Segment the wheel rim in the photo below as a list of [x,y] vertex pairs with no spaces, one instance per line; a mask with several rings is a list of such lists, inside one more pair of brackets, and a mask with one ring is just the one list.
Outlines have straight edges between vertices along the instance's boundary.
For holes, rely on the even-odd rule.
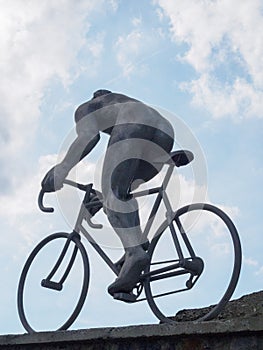
[[[241,265],[241,250],[240,241],[235,227],[229,217],[221,210],[209,204],[197,203],[198,204],[189,205],[182,208],[177,211],[174,216],[174,220],[179,217],[180,219],[186,214],[196,211],[204,210],[206,213],[210,213],[224,223],[225,227],[229,228],[231,243],[233,246],[233,258],[232,273],[229,277],[229,281],[224,291],[215,305],[210,311],[206,311],[206,314],[196,318],[196,320],[202,321],[211,319],[216,317],[231,297],[235,289],[239,277]],[[176,321],[170,317],[175,314],[167,316],[160,308],[156,297],[155,299],[152,285],[156,282],[150,282],[150,278],[146,278],[144,284],[145,292],[148,303],[154,314],[163,322],[167,322],[170,323]],[[161,236],[165,234],[167,227],[167,222],[164,222],[158,229],[158,234],[149,247],[149,251],[152,261],[155,253],[155,250],[161,240]],[[146,272],[147,274],[151,269],[150,265]],[[186,294],[190,291],[186,293],[181,293],[177,294],[175,299],[175,301],[179,294]],[[194,295],[195,287],[190,292]],[[188,307],[187,303],[184,307]],[[164,279],[159,282],[162,283]],[[197,287],[199,280],[196,285]],[[200,278],[201,281],[202,276]]]
[[[49,244],[56,243],[64,244],[69,236],[69,233],[56,233],[47,237],[37,245],[28,258],[22,271],[18,288],[18,295],[17,299],[18,303],[18,311],[20,319],[25,329],[30,333],[37,331],[35,326],[31,326],[35,319],[25,307],[25,305],[28,301],[27,288],[30,289],[32,285],[27,286],[27,283],[30,282],[31,275],[30,277],[31,269],[35,267],[33,265],[39,256],[40,252],[44,248],[49,249]],[[72,246],[78,246],[78,264],[82,264],[83,268],[82,285],[78,300],[72,308],[65,319],[56,327],[50,329],[54,330],[65,330],[72,324],[78,315],[82,307],[86,297],[89,283],[89,267],[88,258],[85,249],[77,237],[71,237]],[[53,322],[57,312],[56,308],[51,308],[47,301],[46,309],[40,305],[41,302],[45,303],[45,299],[41,299],[38,304],[36,300],[37,308],[43,308],[45,312],[50,307],[50,321]],[[48,294],[52,295],[52,298],[60,298],[63,296],[59,292],[45,289],[47,288],[42,288],[41,291],[46,292],[41,296]],[[38,276],[37,274],[37,282],[33,281],[34,289],[37,284],[39,289],[39,282],[48,275]],[[56,261],[56,257],[52,257],[52,265]],[[33,305],[33,291],[31,291],[32,296],[30,301],[31,306],[31,300]],[[45,326],[44,329],[39,330],[47,330]],[[42,312],[38,314],[42,316]],[[68,291],[63,289],[62,294],[64,291]]]

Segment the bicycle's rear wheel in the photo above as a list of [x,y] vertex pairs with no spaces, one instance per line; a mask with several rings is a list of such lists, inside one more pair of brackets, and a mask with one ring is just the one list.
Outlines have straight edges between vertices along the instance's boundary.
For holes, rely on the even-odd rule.
[[[66,330],[73,323],[80,312],[85,300],[87,294],[89,282],[89,265],[87,253],[77,234],[72,235],[63,232],[52,234],[41,241],[34,249],[29,256],[25,264],[19,281],[17,299],[19,317],[25,329],[30,333],[37,331],[56,330]],[[66,272],[71,260],[72,266],[64,280],[62,290],[41,286],[56,264],[59,257],[65,245],[69,246],[65,249],[65,253],[54,275],[51,279],[56,286]]]
[[[189,279],[189,275],[175,276],[157,280],[150,277],[146,278],[144,284],[145,292],[148,303],[154,314],[163,322],[171,322],[200,320],[199,321],[209,320],[217,316],[222,310],[231,297],[237,285],[241,267],[241,247],[239,237],[236,229],[232,221],[223,211],[216,207],[208,204],[199,203],[186,206],[177,211],[173,219],[173,224],[179,238],[180,245],[183,246],[183,253],[185,258],[191,257],[181,237],[180,231],[184,231],[191,243],[196,255],[202,259],[204,263],[204,269],[200,277],[192,289],[187,289],[186,283]],[[145,273],[151,272],[157,268],[168,266],[171,262],[166,263],[163,261],[176,260],[172,263],[177,263],[179,259],[171,232],[165,221],[159,228],[158,233],[152,241],[148,251],[151,258],[151,263]],[[185,292],[178,293],[179,289],[186,289]],[[191,308],[180,312],[176,316],[176,312],[187,308]],[[162,261],[161,266],[158,261]]]

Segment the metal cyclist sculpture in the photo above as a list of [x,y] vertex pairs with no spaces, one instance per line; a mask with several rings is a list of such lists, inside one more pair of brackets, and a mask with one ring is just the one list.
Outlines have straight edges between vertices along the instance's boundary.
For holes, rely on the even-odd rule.
[[77,137],[70,147],[64,159],[47,173],[42,182],[42,188],[47,192],[59,190],[70,170],[83,158],[89,154],[99,141],[101,132],[108,133],[110,137],[103,167],[102,176],[102,193],[104,200],[104,210],[112,226],[119,237],[125,249],[125,256],[121,259],[122,265],[118,278],[107,288],[110,294],[121,292],[130,292],[138,281],[140,274],[150,260],[143,247],[141,240],[142,234],[140,226],[137,201],[129,195],[137,187],[141,181],[146,182],[154,177],[163,168],[161,163],[154,165],[154,161],[164,153],[169,154],[173,146],[174,140],[174,134],[172,125],[154,109],[137,100],[124,95],[105,90],[98,90],[94,94],[92,99],[78,107],[75,114]]
[[[55,232],[41,240],[31,252],[23,268],[19,281],[17,299],[19,317],[25,329],[29,332],[51,329],[64,330],[71,326],[79,314],[83,306],[88,292],[90,276],[89,258],[86,249],[81,240],[84,236],[117,278],[108,288],[108,292],[117,300],[127,303],[146,301],[157,318],[163,322],[177,323],[174,307],[212,306],[203,310],[202,314],[194,317],[190,316],[189,320],[210,320],[219,314],[231,297],[236,287],[240,273],[242,252],[238,233],[232,221],[224,211],[210,204],[202,203],[191,203],[180,208],[174,208],[167,189],[175,168],[187,165],[194,160],[193,152],[186,150],[171,151],[174,143],[174,133],[171,124],[154,109],[135,99],[105,90],[97,90],[91,100],[78,107],[75,113],[77,137],[68,150],[62,162],[54,166],[44,177],[38,200],[39,208],[45,212],[53,212],[53,208],[44,205],[43,200],[46,192],[53,192],[62,188],[64,184],[75,187],[84,192],[78,215],[71,233]],[[102,193],[93,188],[93,184],[81,184],[66,178],[70,170],[93,149],[99,140],[101,131],[110,135],[102,173]],[[91,219],[102,207],[111,225],[121,240],[125,253],[116,263],[98,243],[97,237],[90,231],[103,228],[102,224],[94,223]],[[145,218],[144,225],[140,225],[137,198],[155,195],[155,199]],[[163,179],[159,186],[142,190],[137,188],[143,183],[147,182],[160,172],[164,166]],[[163,222],[157,226],[155,219],[163,206]],[[201,221],[201,227],[193,224],[193,216],[202,217],[206,219]],[[36,325],[41,320],[47,321],[48,326]],[[174,195],[179,193],[177,186],[173,186]],[[180,294],[182,303],[177,306]]]

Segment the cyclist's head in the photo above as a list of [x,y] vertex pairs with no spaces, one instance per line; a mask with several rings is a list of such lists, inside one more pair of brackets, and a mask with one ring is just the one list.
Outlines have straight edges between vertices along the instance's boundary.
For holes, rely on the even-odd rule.
[[93,93],[93,99],[98,97],[104,95],[111,93],[111,91],[103,89],[100,89]]

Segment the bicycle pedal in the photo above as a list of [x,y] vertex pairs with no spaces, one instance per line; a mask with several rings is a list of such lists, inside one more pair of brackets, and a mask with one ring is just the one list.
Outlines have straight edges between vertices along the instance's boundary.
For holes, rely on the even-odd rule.
[[137,298],[136,295],[131,292],[132,293],[127,293],[121,292],[119,293],[114,293],[113,296],[114,299],[130,303],[135,302]]

